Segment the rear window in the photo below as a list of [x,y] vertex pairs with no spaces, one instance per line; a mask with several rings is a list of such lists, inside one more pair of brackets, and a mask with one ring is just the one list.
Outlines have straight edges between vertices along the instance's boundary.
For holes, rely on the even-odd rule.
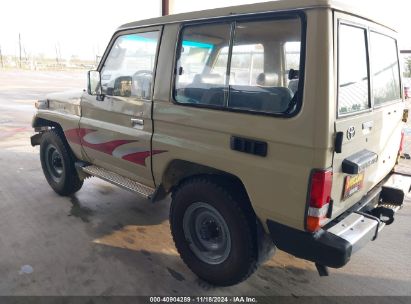
[[397,101],[401,99],[401,90],[399,65],[397,44],[396,40],[388,36],[357,26],[340,23],[338,37],[338,115],[346,115],[370,109],[371,105],[374,107],[382,106],[386,103]]
[[227,23],[185,26],[182,31],[177,62],[174,96],[177,103],[215,107],[273,114],[290,114],[296,111],[299,100],[299,78],[301,67],[301,49],[302,25],[299,17],[288,16],[275,19],[252,21],[239,21]]
[[371,68],[373,76],[373,89],[374,105],[379,106],[387,102],[394,101],[401,98],[400,87],[400,76],[396,41],[392,38],[372,31],[370,35],[371,49]]
[[369,107],[369,82],[367,61],[366,37],[367,33],[366,29],[343,24],[341,24],[339,28],[338,57],[339,77],[338,102],[338,114],[341,115],[348,114],[368,109]]

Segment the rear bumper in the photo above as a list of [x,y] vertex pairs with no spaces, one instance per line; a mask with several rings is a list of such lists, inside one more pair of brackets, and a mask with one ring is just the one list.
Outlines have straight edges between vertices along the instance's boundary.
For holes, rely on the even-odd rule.
[[391,215],[395,214],[401,207],[406,194],[410,190],[411,178],[393,174],[386,179],[383,183],[373,189],[369,194],[356,204],[356,208],[350,210],[340,216],[315,233],[311,233],[299,230],[268,220],[267,225],[274,243],[278,248],[297,257],[311,261],[321,265],[335,268],[339,268],[347,264],[353,254],[369,242],[375,240],[380,232],[387,223],[380,219],[381,210],[383,210]]
[[347,241],[342,238],[324,230],[321,230],[314,234],[299,230],[268,220],[267,223],[271,236],[276,247],[297,257],[304,259],[326,266],[337,268],[344,266],[350,259],[352,252],[352,245]]

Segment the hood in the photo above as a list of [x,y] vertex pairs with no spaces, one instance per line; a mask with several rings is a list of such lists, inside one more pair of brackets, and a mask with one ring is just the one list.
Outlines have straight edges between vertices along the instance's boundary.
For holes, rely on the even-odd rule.
[[72,104],[79,105],[81,100],[81,96],[84,94],[83,90],[71,90],[69,91],[54,93],[47,94],[46,98],[51,102],[68,103]]
[[58,93],[52,93],[47,95],[48,104],[49,106],[48,110],[54,111],[66,114],[70,114],[80,116],[81,111],[80,106],[81,98],[84,93],[82,90],[69,91]]

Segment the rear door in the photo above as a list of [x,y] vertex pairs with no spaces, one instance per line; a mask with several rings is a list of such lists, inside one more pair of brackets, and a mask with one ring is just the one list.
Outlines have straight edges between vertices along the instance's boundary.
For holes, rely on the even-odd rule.
[[161,35],[161,27],[153,27],[119,33],[114,37],[99,68],[101,75],[101,82],[105,96],[102,101],[97,97],[85,93],[82,100],[82,117],[80,123],[80,133],[81,143],[85,152],[92,163],[104,168],[152,187],[154,183],[151,172],[151,155],[156,152],[151,151],[152,121],[152,100],[153,82],[158,48]]
[[335,52],[337,75],[336,89],[337,95],[337,105],[335,129],[336,135],[342,142],[341,151],[334,152],[333,171],[333,185],[332,196],[334,203],[332,216],[336,216],[360,200],[369,190],[383,179],[393,168],[396,162],[401,136],[403,105],[402,99],[397,45],[396,40],[392,37],[394,33],[387,29],[361,19],[335,12]]

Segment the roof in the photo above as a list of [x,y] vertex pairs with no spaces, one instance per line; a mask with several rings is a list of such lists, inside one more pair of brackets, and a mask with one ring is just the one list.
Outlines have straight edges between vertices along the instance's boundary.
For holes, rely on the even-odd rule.
[[[277,0],[279,1],[274,1],[243,5],[219,8],[171,15],[128,23],[121,26],[118,30],[144,26],[157,25],[194,20],[209,19],[233,15],[239,15],[269,12],[274,12],[303,9],[326,8],[330,8],[335,9],[364,17],[371,20],[375,20],[368,11],[362,11],[357,7],[353,7],[341,2],[333,0]],[[384,24],[381,21],[377,23]]]

